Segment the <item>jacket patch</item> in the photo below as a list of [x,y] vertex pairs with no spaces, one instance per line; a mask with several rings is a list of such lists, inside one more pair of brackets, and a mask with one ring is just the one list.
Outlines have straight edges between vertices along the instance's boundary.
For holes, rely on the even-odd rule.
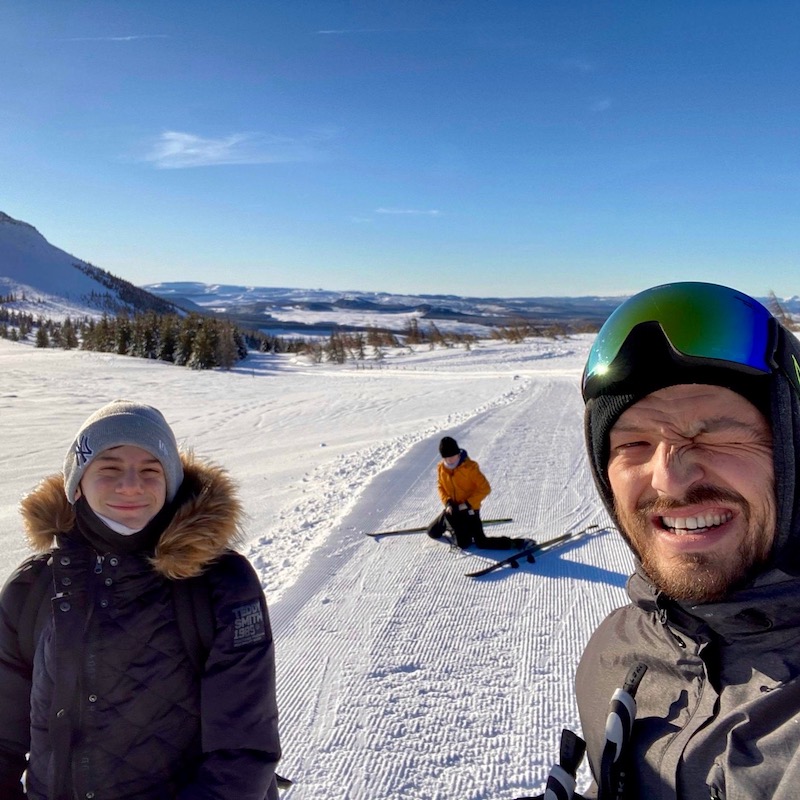
[[264,616],[260,601],[244,604],[233,609],[234,625],[233,647],[236,648],[261,642],[266,639],[266,630]]

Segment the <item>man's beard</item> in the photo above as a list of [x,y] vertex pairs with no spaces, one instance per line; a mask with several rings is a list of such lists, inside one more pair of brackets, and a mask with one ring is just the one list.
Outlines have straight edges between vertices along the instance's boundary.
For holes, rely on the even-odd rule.
[[[625,538],[639,559],[646,574],[657,588],[673,599],[695,602],[710,602],[720,600],[736,589],[748,583],[767,561],[771,550],[775,522],[774,505],[770,504],[758,512],[737,492],[705,486],[691,488],[683,499],[662,498],[640,504],[634,512],[625,513],[615,502],[615,512]],[[728,505],[738,510],[746,531],[733,552],[713,551],[677,553],[665,555],[653,545],[650,520],[693,504]]]

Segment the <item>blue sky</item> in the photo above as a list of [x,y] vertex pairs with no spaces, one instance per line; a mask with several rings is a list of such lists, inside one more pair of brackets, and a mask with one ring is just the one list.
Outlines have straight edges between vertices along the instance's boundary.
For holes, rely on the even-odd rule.
[[568,0],[463,0],[191,2],[180,0],[5,0],[0,6],[0,210],[32,224],[53,244],[135,283],[182,280],[273,286],[488,296],[573,295],[629,292],[672,279],[720,281],[760,296],[800,294],[800,3],[777,0],[655,0],[579,2]]

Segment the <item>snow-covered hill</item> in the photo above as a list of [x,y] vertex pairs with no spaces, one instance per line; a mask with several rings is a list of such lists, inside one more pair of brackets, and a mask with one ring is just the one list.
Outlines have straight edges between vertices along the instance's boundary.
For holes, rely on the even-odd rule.
[[[0,469],[0,579],[5,577],[27,553],[17,512],[18,499],[45,475],[58,470],[74,430],[99,404],[128,396],[162,408],[182,444],[228,467],[240,486],[248,518],[249,553],[265,585],[276,638],[281,725],[285,756],[280,770],[297,781],[283,800],[511,800],[541,787],[556,755],[561,726],[578,727],[572,684],[577,658],[592,628],[608,610],[622,602],[631,559],[596,497],[583,452],[579,375],[591,338],[585,335],[557,340],[537,339],[517,345],[481,342],[471,351],[453,348],[388,354],[381,369],[302,365],[282,356],[255,354],[229,372],[197,373],[150,361],[82,351],[44,350],[0,340],[0,417],[4,446]],[[421,534],[373,540],[363,532],[427,522],[439,508],[434,486],[438,439],[453,434],[480,464],[494,486],[483,513],[514,518],[501,532],[542,539],[595,522],[603,529],[519,567],[480,580],[463,574],[497,554],[455,552]]]
[[165,312],[171,309],[170,304],[141,290],[129,282],[110,275],[101,269],[70,254],[49,243],[33,226],[0,212],[0,296],[16,296],[15,302],[9,304],[14,310],[47,319],[62,320],[67,316],[98,316],[105,312],[116,314],[122,309],[130,310],[152,307]]

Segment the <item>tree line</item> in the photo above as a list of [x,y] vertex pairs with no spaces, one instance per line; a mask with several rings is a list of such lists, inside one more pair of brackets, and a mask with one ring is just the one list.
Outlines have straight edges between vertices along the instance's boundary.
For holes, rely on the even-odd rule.
[[[251,350],[272,353],[289,353],[307,357],[312,363],[381,362],[387,349],[425,345],[431,348],[458,346],[468,350],[479,340],[475,334],[460,332],[442,332],[433,321],[423,325],[413,317],[399,333],[372,327],[360,332],[335,328],[328,336],[312,338],[273,336],[263,331],[243,330],[227,319],[192,312],[182,315],[151,310],[134,313],[103,314],[100,319],[87,316],[56,321],[16,310],[7,306],[17,300],[14,295],[0,296],[0,337],[16,341],[33,339],[34,345],[40,348],[78,349],[159,360],[194,369],[231,368]],[[521,322],[513,325],[490,329],[489,337],[512,342],[520,342],[533,336],[555,337],[569,332],[565,325],[543,327]]]
[[195,369],[230,368],[247,355],[249,349],[258,349],[267,352],[279,352],[286,344],[277,338],[256,332],[242,332],[230,321],[194,313],[183,316],[150,312],[130,314],[124,312],[114,316],[104,315],[98,320],[88,317],[56,321],[9,309],[0,305],[0,337],[16,341],[33,339],[34,345],[40,348],[78,349],[160,360]]
[[[273,336],[263,331],[243,330],[227,319],[192,312],[184,315],[165,313],[159,302],[152,303],[148,310],[134,313],[123,310],[115,314],[104,313],[100,320],[87,316],[54,321],[7,307],[19,299],[14,293],[0,295],[0,338],[23,342],[33,337],[35,347],[48,348],[79,349],[160,360],[194,369],[231,368],[251,350],[270,353],[291,353],[309,358],[312,363],[334,363],[382,361],[387,349],[427,345],[431,348],[459,346],[469,350],[479,338],[473,334],[460,332],[443,333],[432,320],[421,326],[417,318],[411,318],[399,333],[373,327],[360,332],[335,328],[327,337],[312,338]],[[520,342],[532,337],[554,338],[578,332],[597,332],[597,324],[570,325],[559,323],[539,325],[526,321],[490,328],[489,337],[510,342]],[[774,315],[790,329],[796,330],[799,326],[782,307],[774,293],[770,292],[767,304]],[[127,283],[132,295],[142,290]]]

